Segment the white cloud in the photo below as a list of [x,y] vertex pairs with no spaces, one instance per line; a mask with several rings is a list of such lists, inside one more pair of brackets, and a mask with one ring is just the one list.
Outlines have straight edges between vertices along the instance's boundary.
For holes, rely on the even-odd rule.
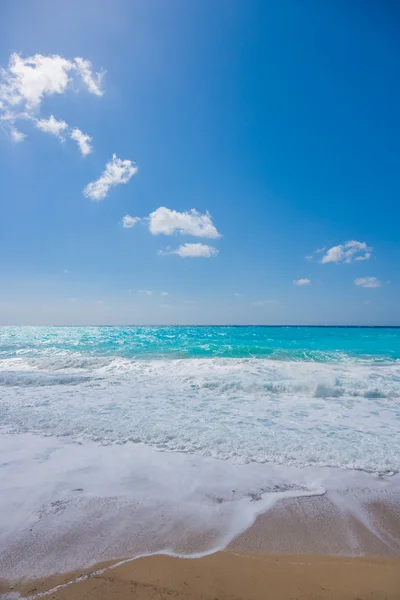
[[102,78],[104,74],[103,72],[97,73],[93,77],[91,62],[80,57],[76,57],[74,60],[77,69],[81,75],[83,80],[87,87],[90,93],[100,96],[103,94],[101,87]]
[[70,134],[71,139],[77,142],[79,148],[83,156],[87,156],[89,154],[93,151],[93,146],[89,143],[92,141],[92,137],[84,133],[78,128],[74,128]]
[[142,290],[138,290],[137,293],[143,295],[148,296],[152,295],[152,291],[144,289],[140,289]]
[[84,196],[96,201],[104,199],[107,195],[110,188],[120,184],[126,184],[133,175],[137,173],[138,169],[132,161],[119,159],[114,153],[112,159],[112,160],[107,163],[104,171],[99,179],[88,184],[83,191]]
[[52,114],[48,119],[39,119],[35,121],[37,128],[44,132],[54,135],[63,141],[65,139],[64,135],[63,135],[68,128],[67,122],[61,120],[57,120]]
[[217,256],[219,252],[216,248],[200,243],[185,243],[175,250],[167,251],[160,251],[159,254],[175,254],[185,258],[186,257],[192,257],[209,258]]
[[258,301],[252,302],[250,306],[255,307],[262,307],[270,305],[276,305],[279,303],[275,300],[262,300]]
[[[30,119],[35,120],[37,127],[43,131],[54,134],[62,139],[61,134],[66,131],[68,127],[64,121],[58,121],[52,116],[48,119],[40,119],[36,120],[35,116],[39,112],[41,104],[45,97],[57,94],[64,94],[77,80],[81,80],[89,92],[99,96],[103,94],[101,87],[101,81],[103,73],[92,73],[91,62],[79,57],[72,60],[68,60],[58,55],[45,56],[40,54],[24,58],[17,53],[13,53],[9,60],[8,69],[0,69],[0,120],[4,122],[12,138],[16,141],[22,141],[22,134],[15,129],[15,123],[20,120]],[[88,138],[83,143],[81,150],[84,155],[88,153]],[[65,125],[57,127],[57,123]]]
[[302,279],[294,280],[293,283],[298,286],[303,286],[310,285],[311,283],[311,281],[307,278],[300,278]]
[[320,261],[322,264],[331,263],[350,263],[354,261],[367,260],[371,257],[372,248],[367,246],[366,242],[361,242],[354,240],[329,248]]
[[238,298],[242,297],[242,294],[238,293],[233,294],[236,295],[234,296]]
[[382,283],[382,282],[375,277],[361,277],[363,278],[358,278],[354,280],[354,282],[356,286],[360,286],[366,288],[376,288],[381,287]]
[[63,94],[72,80],[70,76],[79,73],[89,92],[98,95],[103,93],[100,87],[102,73],[93,75],[90,62],[80,58],[68,60],[58,55],[45,56],[38,54],[23,59],[19,54],[13,53],[10,57],[8,68],[2,71],[0,82],[0,101],[3,107],[21,106],[29,112],[37,111],[45,95]]
[[141,220],[140,217],[133,217],[129,215],[125,215],[122,219],[122,226],[125,228],[130,228],[134,227],[135,224]]
[[159,234],[170,235],[177,233],[198,237],[211,238],[219,238],[220,235],[213,223],[211,216],[208,212],[202,214],[194,209],[184,212],[180,212],[163,207],[160,207],[149,215],[149,229],[152,234],[157,235]]
[[10,134],[13,141],[18,142],[16,143],[23,141],[26,136],[26,135],[17,129],[13,126],[10,129]]
[[85,156],[92,152],[93,148],[90,143],[92,139],[90,136],[84,133],[78,128],[70,129],[67,123],[62,120],[58,120],[52,115],[46,119],[36,119],[35,122],[37,128],[46,133],[49,133],[58,137],[61,141],[65,141],[65,136],[68,135],[72,140],[76,141],[82,155]]
[[162,296],[169,296],[169,293],[164,291],[163,291],[159,294]]

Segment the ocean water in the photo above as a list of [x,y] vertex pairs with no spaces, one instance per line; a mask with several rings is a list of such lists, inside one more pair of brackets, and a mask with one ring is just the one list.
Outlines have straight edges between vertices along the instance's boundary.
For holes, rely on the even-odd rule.
[[[0,499],[0,573],[32,571],[32,545],[48,549],[34,565],[42,572],[70,568],[101,559],[162,550],[181,553],[204,552],[223,546],[252,523],[257,515],[284,497],[324,494],[353,486],[398,497],[400,457],[400,328],[234,327],[4,327],[0,329],[0,444],[2,493]],[[75,540],[73,555],[58,542],[67,535]]]

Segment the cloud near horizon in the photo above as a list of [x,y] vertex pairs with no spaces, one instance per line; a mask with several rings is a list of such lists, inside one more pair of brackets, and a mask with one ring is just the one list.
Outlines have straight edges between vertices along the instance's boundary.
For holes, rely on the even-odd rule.
[[[322,257],[320,261],[322,264],[333,263],[344,263],[348,264],[355,261],[361,261],[370,259],[371,255],[373,249],[364,242],[360,242],[355,240],[353,240],[331,247]],[[321,252],[321,250],[317,250],[316,252]]]
[[366,288],[377,288],[382,286],[382,282],[375,277],[364,277],[360,278],[356,278],[354,281],[355,285],[358,286]]
[[276,305],[279,303],[275,300],[258,300],[260,301],[255,301],[250,304],[251,307],[264,307],[270,305]]

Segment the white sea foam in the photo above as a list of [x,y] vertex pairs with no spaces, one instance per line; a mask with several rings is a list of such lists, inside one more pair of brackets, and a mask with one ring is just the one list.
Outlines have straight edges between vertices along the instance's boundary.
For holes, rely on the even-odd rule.
[[159,449],[184,452],[240,462],[271,462],[280,464],[328,466],[377,472],[398,471],[400,467],[400,365],[396,363],[379,365],[361,361],[344,363],[283,362],[264,359],[221,359],[133,360],[111,357],[84,357],[75,352],[57,355],[3,360],[0,376],[1,422],[8,430],[60,436],[77,441],[96,441],[103,444],[142,442]]

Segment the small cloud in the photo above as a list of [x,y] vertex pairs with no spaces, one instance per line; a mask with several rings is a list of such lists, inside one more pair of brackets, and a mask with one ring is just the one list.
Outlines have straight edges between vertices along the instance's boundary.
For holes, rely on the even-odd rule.
[[310,261],[314,259],[314,255],[307,255],[306,254],[305,259]]
[[104,301],[102,300],[97,300],[96,303],[97,305],[102,306],[104,305]]
[[[372,248],[368,246],[365,242],[361,242],[353,240],[332,247],[323,255],[320,261],[322,264],[333,263],[344,263],[348,264],[354,261],[359,261],[368,260],[371,256]],[[325,249],[320,249],[315,252],[325,251]]]
[[110,189],[120,184],[124,184],[128,183],[132,176],[137,173],[138,169],[132,161],[119,159],[114,153],[111,160],[107,163],[104,171],[98,180],[96,180],[90,183],[85,187],[83,192],[84,196],[96,201],[104,199],[107,195]]
[[241,298],[243,295],[239,293],[235,293],[234,296],[238,298]]
[[354,280],[354,282],[356,286],[360,286],[366,288],[376,288],[381,287],[382,283],[382,282],[375,277],[361,277],[363,278],[358,278]]
[[129,215],[125,215],[122,219],[122,226],[125,228],[132,228],[137,223],[141,220],[140,217],[133,217]]
[[322,247],[318,249],[315,250],[315,254],[323,253],[326,249],[325,245],[324,247]]
[[69,274],[72,272],[70,270],[66,269],[64,269],[63,273],[65,274]]
[[310,285],[311,283],[310,279],[306,278],[300,278],[302,279],[294,280],[293,279],[293,283],[298,286],[303,286]]
[[169,296],[169,293],[165,291],[163,291],[159,294],[162,296]]
[[275,300],[260,300],[258,301],[253,302],[249,305],[252,307],[264,307],[270,305],[276,305],[279,303]]
[[128,293],[132,293],[132,289],[128,289]]
[[142,289],[137,291],[138,294],[148,296],[152,295],[152,291],[144,289]]
[[18,143],[23,141],[26,136],[26,135],[13,126],[12,126],[10,130],[10,134],[13,141]]
[[66,140],[65,139],[64,134],[68,128],[68,124],[64,121],[58,120],[52,115],[47,119],[40,119],[35,121],[36,127],[42,131],[42,132],[49,133],[57,137],[62,141]]
[[185,243],[175,250],[167,251],[160,251],[159,254],[163,255],[174,254],[178,255],[184,258],[189,257],[205,258],[209,258],[217,256],[219,252],[216,248],[200,243]]
[[92,141],[92,137],[84,133],[78,128],[74,128],[69,135],[71,139],[77,142],[79,148],[82,155],[86,156],[92,152],[93,148],[90,142]]
[[221,235],[213,224],[211,215],[207,212],[203,215],[194,209],[184,212],[180,212],[163,207],[160,207],[149,215],[149,230],[154,235],[164,234],[165,235],[172,235],[176,233],[197,237],[212,238],[219,238]]

